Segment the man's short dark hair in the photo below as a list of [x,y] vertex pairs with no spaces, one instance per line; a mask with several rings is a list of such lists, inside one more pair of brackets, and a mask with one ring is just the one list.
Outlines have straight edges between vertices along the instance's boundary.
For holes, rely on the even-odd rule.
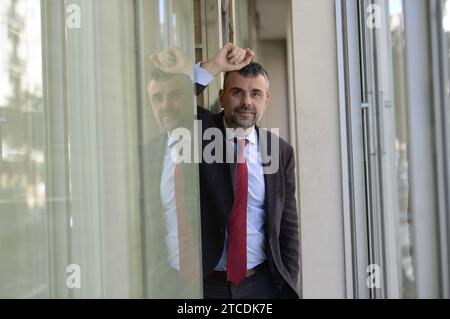
[[237,71],[226,72],[224,78],[224,83],[223,85],[225,89],[227,79],[229,74],[232,72],[237,72],[241,75],[245,77],[256,77],[260,75],[262,75],[266,80],[269,85],[269,77],[268,73],[261,64],[260,64],[256,62],[250,62],[248,65],[241,69]]
[[166,81],[172,78],[175,74],[167,73],[159,69],[155,68],[150,72],[150,76],[149,80],[162,81]]
[[168,73],[161,70],[157,68],[154,68],[150,73],[148,81],[148,86],[152,81],[161,82],[165,82],[169,80],[178,75],[182,75],[185,79],[186,85],[192,87],[192,81],[189,77],[182,73]]

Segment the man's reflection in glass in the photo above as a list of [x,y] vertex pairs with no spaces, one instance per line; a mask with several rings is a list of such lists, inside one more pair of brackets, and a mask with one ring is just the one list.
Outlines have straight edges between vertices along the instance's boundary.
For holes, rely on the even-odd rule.
[[[201,297],[200,225],[198,191],[198,166],[191,162],[185,164],[179,159],[183,149],[182,145],[190,144],[193,136],[193,127],[195,112],[195,100],[193,83],[191,76],[194,66],[179,48],[172,48],[156,53],[151,57],[152,69],[147,88],[147,93],[154,117],[163,132],[152,140],[144,148],[145,226],[144,230],[146,259],[145,270],[147,277],[147,295],[151,298],[184,298]],[[190,133],[184,139],[174,136],[173,132],[181,127]],[[168,67],[172,72],[166,72]]]

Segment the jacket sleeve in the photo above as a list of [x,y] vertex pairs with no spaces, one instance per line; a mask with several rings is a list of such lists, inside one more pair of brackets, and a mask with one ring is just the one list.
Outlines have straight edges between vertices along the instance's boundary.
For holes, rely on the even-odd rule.
[[290,145],[287,151],[287,160],[284,169],[285,191],[284,206],[281,220],[279,240],[280,244],[281,255],[283,262],[292,278],[294,283],[297,284],[299,272],[299,243],[298,216],[296,200],[295,161],[293,149]]

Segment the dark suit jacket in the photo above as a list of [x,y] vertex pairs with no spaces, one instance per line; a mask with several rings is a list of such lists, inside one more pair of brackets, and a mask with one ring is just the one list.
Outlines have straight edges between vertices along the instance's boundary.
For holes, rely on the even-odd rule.
[[[279,168],[274,174],[264,174],[265,185],[266,227],[266,250],[270,270],[278,288],[280,297],[298,297],[297,282],[299,271],[299,256],[298,219],[295,194],[295,162],[293,149],[287,142],[271,133],[256,127],[258,137],[264,131],[270,138],[259,140],[262,144],[266,143],[268,154],[272,152],[272,141],[278,141]],[[229,164],[225,163],[200,163],[200,193],[202,228],[203,272],[205,277],[215,268],[219,261],[224,247],[225,233],[230,216],[234,197],[233,187],[234,165]],[[202,121],[203,131],[211,127],[218,127],[222,132],[225,139],[225,130],[223,124],[223,112],[215,115],[204,109],[198,107],[198,119]],[[203,141],[204,148],[210,141]]]
[[[201,278],[188,283],[180,277],[178,272],[170,265],[166,238],[167,232],[166,227],[165,210],[161,201],[161,184],[164,162],[164,156],[167,146],[167,132],[155,137],[142,147],[142,163],[143,177],[141,188],[141,204],[143,211],[142,246],[143,246],[145,293],[145,298],[163,298],[167,299],[180,298],[201,298]],[[197,243],[195,250],[200,251],[200,217],[199,171],[198,164],[182,163],[182,169],[184,184],[184,201],[194,239]],[[202,266],[199,254],[189,254],[194,267],[198,267],[200,274]]]

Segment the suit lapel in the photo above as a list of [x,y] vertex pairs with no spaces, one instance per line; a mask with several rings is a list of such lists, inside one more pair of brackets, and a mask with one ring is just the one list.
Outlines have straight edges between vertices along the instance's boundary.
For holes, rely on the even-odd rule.
[[[265,184],[265,196],[266,212],[268,216],[268,229],[272,229],[274,218],[277,208],[277,201],[279,189],[278,181],[279,179],[280,170],[272,174],[267,174],[265,167],[269,167],[271,163],[263,163],[264,178]],[[259,150],[261,154],[274,156],[271,152],[271,132],[263,132],[266,134],[260,134],[260,129],[257,125],[255,128],[257,133],[259,146]],[[222,131],[223,135],[224,149],[224,159],[226,162],[227,154],[234,156],[234,151],[231,147],[227,147],[225,128],[223,122],[223,112],[222,112],[214,116],[214,119],[218,128]],[[234,160],[233,162],[227,164],[230,176],[230,180],[234,195],[235,185],[235,176],[236,164]],[[279,157],[279,154],[275,155]]]
[[[272,231],[274,228],[274,221],[275,215],[277,211],[277,200],[279,189],[278,181],[278,177],[279,171],[274,174],[268,174],[265,168],[271,164],[269,163],[262,163],[263,167],[265,186],[265,203],[267,218],[267,233],[269,237],[272,235]],[[260,154],[271,155],[271,144],[270,133],[266,134],[260,134],[260,128],[256,126],[256,131],[258,136],[259,150]]]
[[144,176],[146,176],[146,180],[144,186],[146,189],[146,193],[149,198],[158,199],[157,203],[161,204],[159,188],[161,181],[163,166],[164,157],[166,148],[167,140],[167,134],[162,134],[155,139],[145,148],[144,153]]
[[[268,174],[265,168],[270,166],[272,163],[263,163],[263,167],[265,187],[265,202],[267,218],[268,223],[267,224],[268,235],[271,236],[274,228],[275,215],[278,211],[277,202],[279,190],[279,178],[280,170],[278,170],[274,173]],[[279,154],[271,154],[271,132],[263,132],[266,134],[260,134],[260,128],[257,126],[255,127],[258,138],[259,148],[260,154],[264,154],[267,159],[267,155],[275,156],[279,156]],[[225,130],[223,122],[223,112],[222,112],[214,116],[214,119],[218,128],[222,131],[223,135],[224,149],[224,161],[226,161],[227,155],[231,153],[234,157],[234,149],[227,147]],[[236,163],[233,161],[227,164],[232,188],[234,195],[235,185],[235,177]]]
[[236,164],[234,160],[229,163],[227,162],[227,158],[234,158],[234,151],[232,147],[227,142],[226,137],[226,133],[223,121],[224,121],[223,116],[223,110],[222,112],[214,116],[214,119],[218,128],[221,130],[223,138],[223,161],[227,165],[229,173],[231,186],[232,186],[232,191],[234,195],[235,189],[235,176]]

